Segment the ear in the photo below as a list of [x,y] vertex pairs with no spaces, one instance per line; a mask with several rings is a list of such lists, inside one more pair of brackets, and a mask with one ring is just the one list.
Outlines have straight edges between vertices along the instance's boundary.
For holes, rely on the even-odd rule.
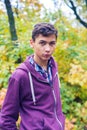
[[34,46],[34,42],[31,38],[30,43],[30,47],[33,48]]

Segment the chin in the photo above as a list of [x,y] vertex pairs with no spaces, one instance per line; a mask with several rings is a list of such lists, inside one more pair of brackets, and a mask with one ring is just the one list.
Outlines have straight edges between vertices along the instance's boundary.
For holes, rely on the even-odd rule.
[[51,58],[49,57],[50,58],[45,58],[42,60],[47,61]]

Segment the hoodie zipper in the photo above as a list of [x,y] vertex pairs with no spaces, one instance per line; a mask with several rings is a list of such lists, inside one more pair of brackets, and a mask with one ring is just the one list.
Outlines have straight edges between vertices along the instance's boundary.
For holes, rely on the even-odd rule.
[[[62,124],[61,123],[57,116],[56,109],[56,98],[54,90],[52,86],[50,87],[52,87],[52,91],[55,103],[54,109],[54,113],[57,121],[61,128],[61,130],[63,130]],[[40,80],[39,78],[38,80],[45,83],[49,83],[48,82]],[[56,72],[55,76],[55,78],[57,74]]]
[[61,123],[57,116],[56,109],[56,98],[55,93],[53,88],[52,90],[55,103],[54,110],[54,111],[56,119],[61,128],[61,130],[63,130],[62,124]]

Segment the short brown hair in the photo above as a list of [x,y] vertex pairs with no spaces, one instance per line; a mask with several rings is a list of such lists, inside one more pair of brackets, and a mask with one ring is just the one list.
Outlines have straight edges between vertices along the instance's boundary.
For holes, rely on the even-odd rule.
[[48,36],[54,34],[56,36],[56,40],[58,36],[58,32],[52,24],[48,23],[39,23],[35,25],[33,30],[32,33],[32,38],[35,42],[36,36],[37,38],[40,34],[44,36]]

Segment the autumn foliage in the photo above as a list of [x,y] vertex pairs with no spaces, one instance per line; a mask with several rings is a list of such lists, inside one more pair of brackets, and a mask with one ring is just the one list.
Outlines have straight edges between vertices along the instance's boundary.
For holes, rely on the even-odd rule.
[[[54,55],[55,60],[58,62],[58,66],[59,74],[61,85],[60,92],[61,90],[61,97],[62,101],[63,111],[66,117],[66,126],[65,130],[87,130],[87,30],[81,26],[79,26],[76,24],[74,25],[72,20],[67,19],[60,10],[58,11],[53,12],[47,11],[43,6],[43,10],[42,10],[41,9],[42,5],[36,0],[34,2],[29,0],[27,2],[21,0],[25,5],[23,9],[22,7],[22,11],[20,10],[16,10],[19,12],[15,12],[15,8],[13,8],[15,18],[17,34],[19,39],[17,40],[19,41],[14,42],[10,40],[10,36],[8,22],[7,14],[1,11],[0,12],[1,13],[0,20],[0,107],[1,109],[7,89],[8,80],[11,74],[15,69],[26,57],[28,55],[32,54],[32,50],[29,44],[29,41],[31,36],[31,32],[34,25],[38,22],[53,22],[59,33],[58,35],[57,46]],[[18,125],[20,121],[20,118],[17,123]],[[40,14],[43,11],[43,15]]]

